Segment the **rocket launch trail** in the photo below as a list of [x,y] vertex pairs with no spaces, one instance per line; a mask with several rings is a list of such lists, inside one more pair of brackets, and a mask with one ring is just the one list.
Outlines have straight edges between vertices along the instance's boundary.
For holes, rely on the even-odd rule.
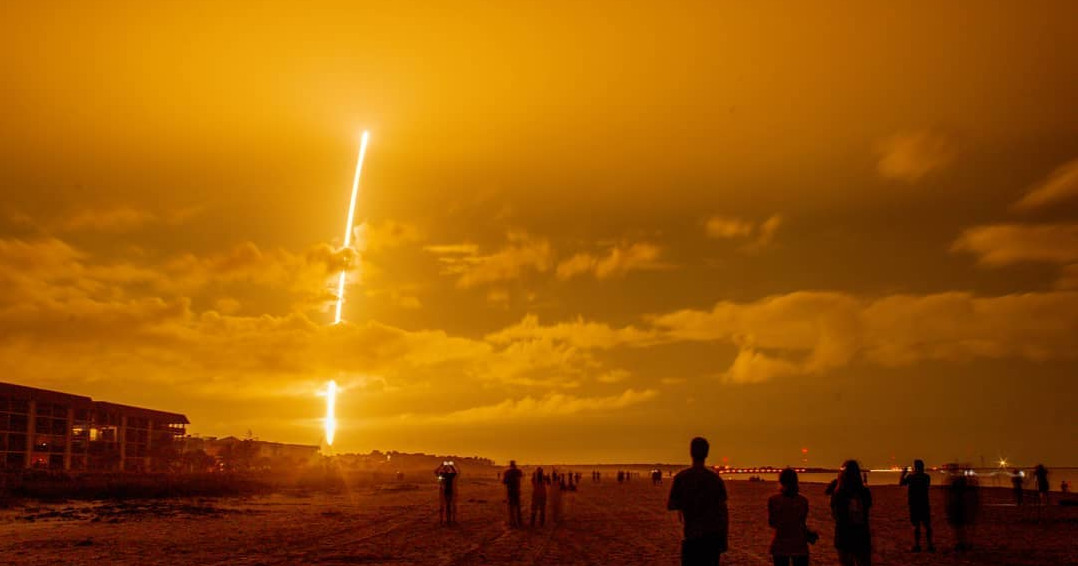
[[[361,174],[367,146],[369,139],[369,133],[364,131],[361,138],[360,148],[353,180],[351,195],[346,224],[343,247],[348,249],[351,244],[357,198]],[[325,439],[328,446],[333,445],[337,423],[335,412],[336,399],[338,388],[336,382],[332,380],[328,382],[325,394],[326,398],[326,412],[324,420],[324,427]],[[342,310],[347,271],[342,269],[339,276],[334,324],[339,324],[342,320]]]
[[[362,135],[360,148],[352,186],[351,197],[348,212],[343,246],[346,248],[350,247],[354,221],[355,208],[357,199],[360,180],[366,150],[369,138],[369,132],[364,131]],[[339,324],[342,320],[342,310],[344,295],[344,290],[346,279],[346,271],[342,270],[339,276],[336,309],[334,324]]]

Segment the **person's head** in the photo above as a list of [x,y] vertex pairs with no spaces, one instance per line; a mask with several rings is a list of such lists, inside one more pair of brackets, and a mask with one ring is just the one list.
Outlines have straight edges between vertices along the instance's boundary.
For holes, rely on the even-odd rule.
[[914,462],[914,467],[915,471],[920,472],[924,472],[925,466],[923,460],[917,459]]
[[860,489],[864,487],[860,465],[857,461],[852,459],[844,462],[839,478],[839,490],[845,490]]
[[509,467],[513,469],[515,469],[517,466],[515,460],[511,460],[509,464]]
[[541,477],[543,475],[543,471],[542,467],[537,467],[536,471],[535,473],[539,476]]
[[799,490],[798,479],[798,475],[794,469],[787,467],[782,470],[779,475],[779,484],[780,482],[782,492],[788,495],[792,495],[797,494]]
[[690,444],[690,454],[693,462],[703,462],[707,457],[709,453],[709,443],[704,437],[694,437]]

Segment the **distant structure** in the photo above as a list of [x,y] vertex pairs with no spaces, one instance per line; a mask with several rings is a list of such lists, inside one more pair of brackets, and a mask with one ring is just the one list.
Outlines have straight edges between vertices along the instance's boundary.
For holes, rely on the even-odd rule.
[[178,440],[183,455],[201,451],[209,458],[203,462],[193,459],[181,457],[181,461],[192,469],[182,470],[192,472],[221,471],[231,471],[247,469],[273,469],[299,467],[315,463],[320,456],[320,447],[316,445],[305,445],[263,441],[252,439],[242,439],[231,436],[221,438],[188,436]]
[[166,471],[176,451],[175,440],[185,434],[185,426],[190,423],[185,415],[93,400],[88,397],[0,382],[0,469],[8,470],[34,468],[61,471],[84,471],[133,472]]

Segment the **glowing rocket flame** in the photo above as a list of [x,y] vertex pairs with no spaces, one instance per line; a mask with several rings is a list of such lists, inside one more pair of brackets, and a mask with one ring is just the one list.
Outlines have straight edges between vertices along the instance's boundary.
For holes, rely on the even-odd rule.
[[[361,173],[368,141],[369,137],[369,133],[365,130],[362,135],[360,149],[354,176],[350,203],[344,240],[344,248],[350,247],[353,228],[354,215]],[[346,271],[342,270],[339,276],[335,319],[334,324],[339,324],[342,320],[342,307],[344,295],[344,290],[346,278]]]
[[337,423],[335,415],[335,406],[336,400],[337,386],[336,381],[332,380],[328,382],[326,392],[326,415],[324,421],[324,428],[326,441],[327,445],[332,446],[334,439]]

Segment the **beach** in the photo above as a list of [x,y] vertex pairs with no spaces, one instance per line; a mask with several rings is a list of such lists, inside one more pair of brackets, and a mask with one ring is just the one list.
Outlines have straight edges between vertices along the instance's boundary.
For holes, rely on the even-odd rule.
[[[292,564],[428,564],[451,565],[508,564],[678,564],[680,529],[676,514],[664,510],[670,479],[659,487],[642,477],[620,485],[607,475],[600,483],[590,483],[587,470],[580,470],[585,478],[578,491],[566,493],[564,522],[547,526],[514,530],[507,527],[504,489],[493,472],[461,477],[458,525],[439,526],[436,484],[416,474],[414,480],[365,485],[332,493],[295,491],[248,497],[42,503],[24,501],[0,512],[0,564],[232,564],[255,565]],[[970,552],[954,553],[952,533],[945,520],[942,489],[932,489],[937,553],[910,554],[911,540],[904,489],[891,485],[871,485],[875,504],[871,511],[875,564],[1065,564],[1078,562],[1078,507],[1014,508],[1007,489],[982,489],[983,507]],[[731,550],[723,556],[723,564],[755,565],[770,564],[766,500],[777,488],[776,482],[728,481]],[[803,493],[810,500],[810,526],[822,535],[812,550],[812,564],[837,564],[831,541],[833,529],[822,484],[803,484]],[[523,502],[526,523],[530,490],[525,487]]]

